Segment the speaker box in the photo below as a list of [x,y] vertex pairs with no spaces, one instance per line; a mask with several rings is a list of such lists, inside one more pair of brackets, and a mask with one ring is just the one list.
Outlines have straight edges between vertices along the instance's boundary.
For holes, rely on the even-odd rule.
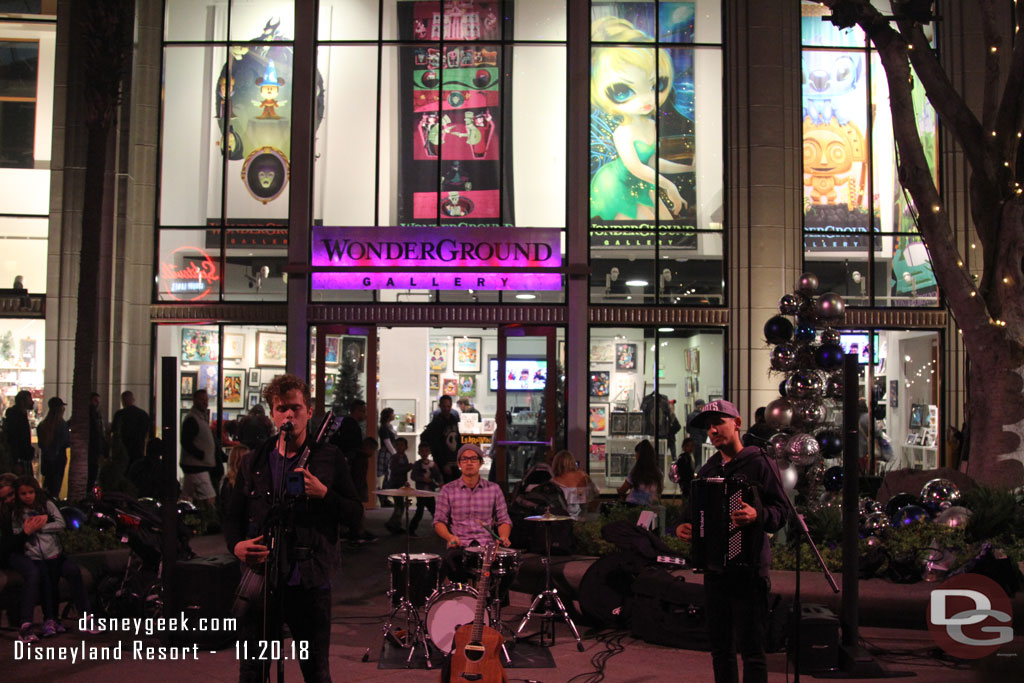
[[[799,672],[804,673],[824,672],[837,669],[839,662],[839,619],[827,606],[816,604],[803,604],[799,628]],[[795,654],[794,639],[790,637],[787,648],[787,654],[790,664],[794,664]],[[792,628],[795,615],[791,615],[790,634],[794,632]]]
[[633,635],[647,642],[685,649],[710,651],[706,622],[704,589],[702,585],[687,583],[683,577],[660,568],[647,568],[640,572],[633,585],[632,624]]
[[[229,645],[235,641],[235,630],[225,627],[224,620],[230,618],[235,591],[239,583],[241,574],[240,563],[234,555],[221,554],[176,562],[174,588],[184,615],[189,619],[189,631],[174,632],[173,639],[177,645],[197,643],[204,649],[218,649]],[[209,626],[215,623],[218,628],[199,629],[204,618]]]

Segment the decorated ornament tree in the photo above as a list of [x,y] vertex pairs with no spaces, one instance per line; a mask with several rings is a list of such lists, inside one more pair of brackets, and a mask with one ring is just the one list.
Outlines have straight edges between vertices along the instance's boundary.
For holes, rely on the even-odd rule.
[[[838,457],[842,452],[841,426],[834,422],[841,415],[837,409],[843,394],[843,350],[840,344],[840,333],[834,326],[845,315],[845,303],[841,296],[831,292],[817,295],[818,279],[814,274],[805,273],[800,276],[795,291],[782,297],[779,304],[780,314],[769,319],[764,326],[765,339],[771,346],[771,372],[781,377],[779,387],[780,397],[766,406],[766,422],[774,431],[765,448],[784,471],[784,483],[791,488],[797,484],[797,476],[802,468],[804,493],[810,503],[821,501],[821,487],[824,477],[822,458]],[[830,491],[823,500],[825,504],[839,504]]]

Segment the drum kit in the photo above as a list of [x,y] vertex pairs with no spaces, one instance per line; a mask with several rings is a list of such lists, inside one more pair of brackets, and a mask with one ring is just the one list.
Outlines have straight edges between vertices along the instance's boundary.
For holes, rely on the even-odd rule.
[[[407,534],[406,552],[393,554],[387,558],[390,581],[388,593],[393,608],[382,630],[382,637],[410,650],[405,664],[410,665],[416,649],[422,646],[427,668],[431,668],[431,645],[444,655],[451,651],[457,627],[474,621],[478,593],[475,586],[457,583],[442,585],[440,580],[442,556],[431,553],[410,553]],[[519,550],[499,548],[491,567],[492,576],[484,621],[486,625],[502,629],[501,606],[519,569],[520,555]],[[482,547],[469,547],[465,549],[465,567],[477,578],[481,575],[484,555]],[[375,491],[376,495],[399,497],[437,497],[437,492],[403,487]],[[405,630],[396,628],[400,613],[404,616]],[[407,530],[409,510],[408,504],[405,511]],[[369,661],[368,648],[362,661]]]

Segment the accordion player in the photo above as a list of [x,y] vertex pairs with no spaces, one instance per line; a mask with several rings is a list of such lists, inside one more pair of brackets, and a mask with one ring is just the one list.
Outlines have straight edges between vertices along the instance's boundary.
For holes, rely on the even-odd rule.
[[758,490],[741,477],[707,477],[694,480],[691,485],[690,516],[693,525],[691,548],[691,565],[694,569],[720,572],[729,567],[756,567],[763,544],[763,531],[759,525],[738,526],[732,519],[732,513],[746,503],[759,509]]

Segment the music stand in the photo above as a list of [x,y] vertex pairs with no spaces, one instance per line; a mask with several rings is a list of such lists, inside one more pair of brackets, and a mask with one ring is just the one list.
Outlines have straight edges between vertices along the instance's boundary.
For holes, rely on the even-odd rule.
[[[524,616],[515,633],[516,641],[532,617],[537,616],[549,623],[551,640],[550,645],[554,645],[554,617],[559,617],[568,625],[575,637],[579,651],[583,653],[584,647],[578,629],[569,615],[555,588],[551,585],[551,544],[549,530],[550,523],[567,520],[571,521],[572,517],[548,514],[526,517],[526,521],[544,523],[545,541],[545,556],[542,560],[545,566],[545,589],[536,595],[530,607]],[[549,647],[544,641],[546,630],[543,621],[540,630],[540,646]],[[545,605],[545,611],[539,612],[537,608],[541,605]]]
[[[422,497],[437,497],[436,493],[432,491],[414,489],[407,486],[396,489],[384,489],[373,492],[376,494],[405,498],[406,551],[402,554],[405,565],[405,591],[401,599],[391,612],[382,628],[382,644],[390,633],[400,646],[409,648],[406,666],[408,668],[418,646],[422,645],[427,669],[432,669],[432,664],[424,619],[420,616],[417,608],[409,599],[410,593],[411,569],[409,565],[410,549],[409,515],[410,509],[409,498]],[[404,643],[391,633],[395,616],[401,611],[405,612],[406,626]],[[361,658],[363,662],[369,661],[370,646]]]

